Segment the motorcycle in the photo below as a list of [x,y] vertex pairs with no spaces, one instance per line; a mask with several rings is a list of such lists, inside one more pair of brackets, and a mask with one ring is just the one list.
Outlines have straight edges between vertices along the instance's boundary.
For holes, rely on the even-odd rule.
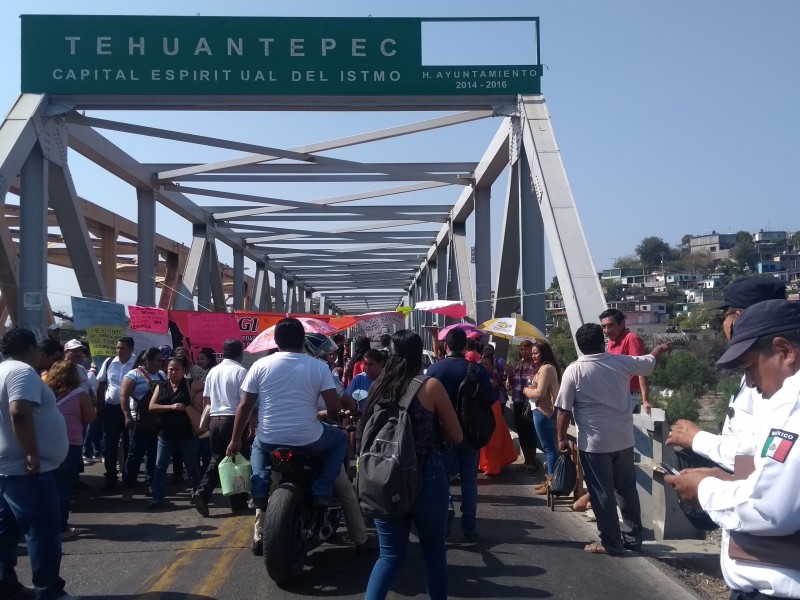
[[269,454],[273,470],[281,475],[280,484],[271,492],[263,523],[262,536],[265,565],[268,575],[278,584],[290,583],[302,573],[308,552],[331,539],[338,529],[343,511],[339,506],[326,507],[313,505],[311,487],[321,470],[322,456],[297,448],[281,447],[274,450]]

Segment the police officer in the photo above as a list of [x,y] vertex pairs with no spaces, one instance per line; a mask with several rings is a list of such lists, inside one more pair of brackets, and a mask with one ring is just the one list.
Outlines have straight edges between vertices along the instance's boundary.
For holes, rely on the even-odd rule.
[[800,598],[800,493],[800,449],[797,441],[800,434],[800,303],[783,300],[768,300],[754,305],[743,312],[736,324],[729,348],[717,363],[724,368],[743,367],[747,386],[755,388],[763,398],[755,435],[754,455],[748,469],[741,473],[739,467],[747,462],[741,455],[736,457],[736,472],[731,475],[719,469],[690,469],[664,479],[687,501],[698,503],[723,530],[721,561],[723,575],[732,592],[730,598],[736,600],[747,598]]
[[[753,444],[756,422],[754,414],[762,403],[759,393],[754,389],[747,386],[743,375],[737,394],[732,395],[725,421],[721,432],[718,436],[704,431],[696,424],[689,420],[681,419],[672,426],[667,443],[693,452],[732,472],[734,468],[734,457],[741,449]],[[726,287],[722,307],[723,331],[727,339],[731,340],[731,330],[739,315],[747,308],[762,301],[773,299],[786,299],[786,289],[784,283],[772,278],[749,277],[736,280]],[[708,466],[704,464],[690,464],[689,466]]]

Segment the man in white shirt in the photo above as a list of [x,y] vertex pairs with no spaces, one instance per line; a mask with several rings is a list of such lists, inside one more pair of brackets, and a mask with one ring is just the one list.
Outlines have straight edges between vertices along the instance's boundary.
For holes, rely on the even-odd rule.
[[[755,414],[759,407],[764,405],[760,394],[754,389],[747,386],[743,376],[737,393],[731,397],[727,415],[721,432],[718,436],[702,430],[697,424],[685,419],[679,420],[672,427],[666,443],[690,450],[729,471],[734,472],[734,456],[742,449],[753,445],[757,419]],[[731,331],[736,321],[744,310],[760,302],[773,299],[785,299],[786,285],[774,278],[749,277],[736,280],[726,287],[722,306],[723,316],[723,331],[727,339],[731,340]],[[690,464],[686,466],[709,466],[711,465]]]
[[[60,514],[55,471],[67,455],[68,441],[64,419],[56,405],[56,397],[37,372],[40,356],[35,336],[27,329],[11,328],[3,335],[0,347],[5,359],[0,365],[0,566],[0,599],[71,598],[64,591],[65,581],[59,576],[62,555]],[[17,549],[21,534],[25,537],[35,590],[22,586],[16,577]]]
[[321,395],[330,415],[341,411],[341,404],[329,369],[324,363],[306,354],[304,350],[305,331],[301,322],[293,318],[284,318],[276,324],[274,338],[280,352],[258,360],[251,368],[242,386],[243,396],[236,413],[231,441],[225,454],[235,456],[242,447],[241,436],[257,403],[258,424],[251,457],[252,470],[251,493],[257,511],[265,511],[271,484],[271,470],[270,451],[281,446],[297,447],[324,454],[323,469],[311,489],[314,503],[320,505],[334,505],[333,486],[346,454],[346,438],[339,429],[318,421],[317,399]]
[[[222,354],[224,359],[208,372],[204,385],[203,398],[203,407],[210,406],[209,432],[211,445],[211,459],[194,499],[197,511],[204,516],[209,516],[208,502],[215,489],[219,486],[218,464],[225,456],[226,449],[232,438],[235,415],[241,399],[241,388],[248,371],[241,365],[244,347],[241,341],[231,338],[224,341]],[[232,511],[239,511],[247,508],[247,493],[228,496]],[[242,449],[246,458],[250,459],[250,450],[245,444]],[[242,434],[241,440],[244,445],[246,434]]]
[[[641,546],[641,513],[635,478],[634,459],[633,415],[630,408],[630,376],[649,376],[655,366],[657,357],[671,349],[667,343],[657,346],[646,356],[633,356],[606,352],[603,329],[599,324],[587,323],[578,328],[575,336],[578,347],[583,355],[565,369],[557,399],[557,434],[560,453],[571,454],[571,448],[566,434],[573,415],[577,426],[580,459],[596,520],[600,541],[588,544],[584,551],[599,554],[621,555],[625,548],[636,549]],[[622,529],[617,514],[617,498],[623,521]]]
[[721,549],[721,564],[723,575],[732,592],[730,599],[759,598],[800,598],[800,484],[800,449],[795,449],[800,432],[800,303],[783,300],[769,300],[754,305],[743,312],[737,321],[729,348],[716,364],[724,368],[742,367],[748,386],[756,389],[762,397],[755,437],[756,443],[742,450],[754,452],[749,456],[743,453],[737,456],[734,476],[719,469],[687,469],[679,475],[664,478],[686,501],[698,504],[723,530]]
[[122,337],[116,343],[116,356],[112,359],[104,362],[97,377],[98,383],[97,395],[98,399],[98,417],[102,419],[105,444],[104,455],[105,477],[104,489],[116,489],[118,485],[118,450],[121,438],[123,445],[123,455],[121,464],[125,463],[129,447],[129,437],[125,428],[125,417],[120,404],[119,390],[123,377],[135,366],[134,341],[131,337]]

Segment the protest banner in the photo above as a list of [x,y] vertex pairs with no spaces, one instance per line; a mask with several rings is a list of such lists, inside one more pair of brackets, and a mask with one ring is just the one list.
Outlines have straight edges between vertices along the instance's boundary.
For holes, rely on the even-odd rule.
[[394,311],[383,312],[357,316],[357,325],[366,337],[373,338],[387,332],[391,333],[398,329],[402,328],[404,324],[404,314]]
[[95,325],[86,328],[91,354],[97,363],[97,358],[113,356],[116,354],[116,347],[117,341],[125,334],[125,327],[117,325]]
[[[219,355],[222,351],[222,344],[226,338],[240,339],[246,348],[262,331],[274,325],[281,319],[287,317],[286,313],[247,311],[236,311],[232,313],[200,313],[192,311],[169,310],[169,325],[173,347],[178,346],[185,346],[193,357],[199,349],[206,347],[214,349]],[[214,315],[221,316],[225,319],[232,317],[236,327],[232,330],[228,329],[228,325],[224,322],[222,328],[214,328],[213,332],[197,331],[197,326],[204,327],[203,320],[197,321],[195,315],[208,315],[213,321]],[[334,317],[329,315],[291,314],[292,317],[312,317],[327,321]]]
[[189,327],[186,336],[190,341],[192,347],[210,347],[221,346],[221,342],[228,338],[241,336],[238,325],[233,314],[225,313],[196,312],[190,315],[188,322]]
[[125,325],[126,319],[125,306],[118,303],[102,301],[88,298],[72,297],[71,301],[75,328],[88,330],[89,327],[100,325]]
[[162,334],[168,333],[168,311],[159,308],[151,307],[145,307],[132,305],[128,307],[130,319],[130,327],[132,331],[144,331]]
[[172,346],[171,336],[167,333],[157,333],[146,331],[142,331],[130,330],[125,333],[125,335],[132,337],[134,341],[134,347],[137,354],[151,347],[155,347],[158,348],[164,345]]

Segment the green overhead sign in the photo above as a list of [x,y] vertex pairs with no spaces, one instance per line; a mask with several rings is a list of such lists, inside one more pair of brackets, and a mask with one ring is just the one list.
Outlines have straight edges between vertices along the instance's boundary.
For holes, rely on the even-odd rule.
[[[538,19],[465,19],[206,17],[22,15],[22,92],[58,95],[259,96],[466,96],[539,94],[541,69],[538,56]],[[453,59],[441,64],[426,64],[424,49],[448,43],[426,29],[429,25],[469,23],[496,32],[506,24],[529,24],[532,38],[524,40],[532,49],[524,65],[513,59],[491,64],[453,64]],[[461,37],[453,42],[468,47],[477,41]]]

